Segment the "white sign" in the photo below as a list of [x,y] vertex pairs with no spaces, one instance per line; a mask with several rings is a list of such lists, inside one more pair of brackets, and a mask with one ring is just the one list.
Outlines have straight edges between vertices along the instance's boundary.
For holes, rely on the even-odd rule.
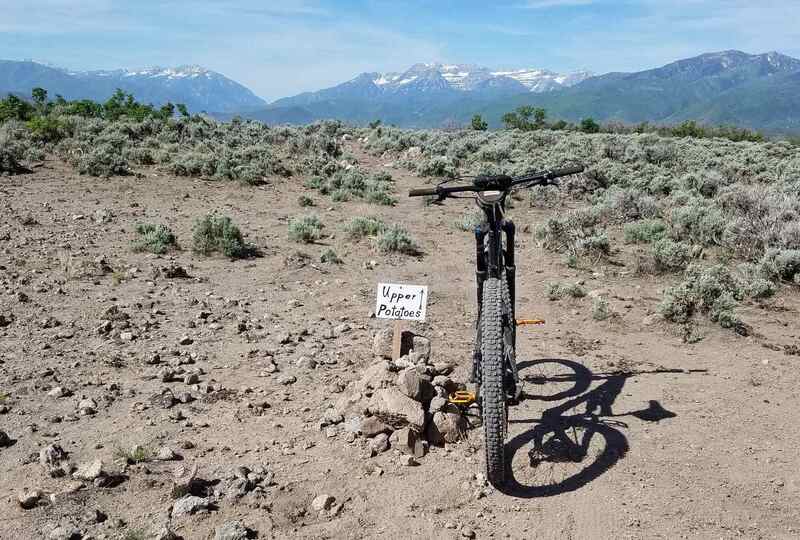
[[427,286],[422,286],[403,284],[378,283],[375,313],[377,318],[390,319],[398,319],[424,321],[426,316],[427,294]]

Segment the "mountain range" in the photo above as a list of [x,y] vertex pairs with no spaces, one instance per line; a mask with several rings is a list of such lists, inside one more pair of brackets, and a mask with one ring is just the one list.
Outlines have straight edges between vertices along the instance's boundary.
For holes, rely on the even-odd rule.
[[500,126],[502,115],[523,104],[545,108],[550,118],[577,121],[589,117],[602,122],[617,121],[628,123],[648,122],[670,124],[689,119],[710,124],[732,124],[773,133],[800,133],[800,60],[775,52],[752,54],[732,50],[704,54],[640,72],[593,75],[586,71],[563,75],[541,70],[492,70],[470,66],[452,66],[437,64],[418,64],[402,74],[366,73],[334,87],[278,100],[261,111],[251,112],[248,116],[269,122],[302,123],[331,117],[361,124],[376,119],[406,127],[437,127],[467,124],[473,114],[481,114],[493,128]]
[[72,71],[31,61],[0,61],[0,95],[11,93],[29,97],[32,87],[44,87],[52,98],[59,94],[68,99],[91,99],[97,101],[105,101],[119,88],[134,95],[139,101],[160,105],[168,102],[185,104],[192,112],[209,111],[225,113],[266,107],[267,103],[242,85],[217,73],[198,66],[183,66],[175,68],[152,68],[136,70],[86,71]]
[[463,112],[476,105],[518,96],[550,92],[569,87],[589,78],[592,74],[585,71],[563,74],[541,69],[499,70],[464,64],[419,63],[402,72],[380,73],[363,73],[352,79],[333,87],[277,100],[261,111],[249,112],[247,116],[270,122],[305,122],[316,119],[337,118],[358,123],[365,123],[379,118],[385,122],[410,127],[434,127],[457,121]]
[[69,99],[87,98],[101,101],[107,99],[117,87],[134,94],[139,100],[159,105],[167,101],[185,103],[192,112],[206,111],[224,120],[237,115],[276,124],[300,124],[333,118],[361,125],[378,119],[397,126],[426,128],[468,124],[473,114],[481,114],[491,127],[500,127],[502,115],[524,104],[547,109],[549,118],[576,121],[589,117],[601,122],[650,123],[671,124],[690,119],[709,124],[730,124],[775,133],[800,134],[800,60],[775,52],[752,54],[732,50],[699,55],[640,72],[595,74],[585,71],[563,74],[541,69],[495,69],[466,64],[419,63],[402,72],[366,72],[335,86],[280,99],[269,104],[235,81],[198,66],[128,70],[74,72],[33,62],[0,61],[0,94],[11,92],[28,96],[32,87],[45,87],[53,97],[58,93]]

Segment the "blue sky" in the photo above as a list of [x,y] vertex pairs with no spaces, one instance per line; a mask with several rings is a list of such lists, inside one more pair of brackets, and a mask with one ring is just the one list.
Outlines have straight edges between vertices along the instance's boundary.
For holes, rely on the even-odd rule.
[[414,63],[432,61],[474,63],[498,68],[540,67],[561,71],[587,68],[596,73],[645,69],[704,52],[735,48],[754,53],[774,50],[800,58],[800,0],[415,0],[411,1],[365,0],[284,0],[280,1],[180,0],[0,0],[0,59],[37,59],[73,69],[137,68],[158,65],[200,64],[242,82],[267,100],[336,84],[361,72],[401,70]]

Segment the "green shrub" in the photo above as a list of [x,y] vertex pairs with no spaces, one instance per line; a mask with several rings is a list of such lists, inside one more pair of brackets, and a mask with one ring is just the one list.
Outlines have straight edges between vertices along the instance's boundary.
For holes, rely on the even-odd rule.
[[397,199],[391,195],[388,190],[387,184],[381,183],[369,183],[364,194],[364,199],[369,203],[387,206],[393,206],[397,203]]
[[359,238],[367,236],[376,236],[385,229],[385,225],[383,221],[378,218],[362,216],[358,216],[351,219],[350,221],[346,226],[346,230],[352,238]]
[[328,248],[321,254],[320,261],[326,264],[342,264],[343,261],[339,258],[333,249]]
[[31,133],[32,140],[40,142],[47,143],[57,142],[65,136],[65,125],[57,118],[50,116],[36,116],[27,122],[26,124]]
[[586,296],[586,292],[579,284],[550,283],[548,287],[547,295],[550,300],[557,300],[568,296],[574,298],[581,298]]
[[718,190],[729,183],[717,170],[706,170],[695,172],[687,173],[679,179],[685,189],[696,191],[704,197],[710,198],[717,194]]
[[136,231],[139,236],[133,243],[133,250],[137,252],[143,252],[145,251],[156,254],[164,254],[170,249],[177,248],[177,243],[176,238],[172,231],[166,226],[161,224],[157,225],[148,223],[144,223],[136,225]]
[[760,263],[762,271],[769,279],[778,280],[800,282],[800,250],[782,250],[773,248],[768,250],[765,254]]
[[462,231],[473,232],[484,220],[483,212],[473,211],[463,213],[455,222],[456,228]]
[[471,124],[471,128],[476,131],[486,131],[488,127],[487,122],[479,115],[477,114],[472,117]]
[[9,175],[22,173],[26,170],[19,162],[20,156],[15,152],[9,148],[0,146],[0,175],[9,174]]
[[576,245],[577,253],[580,254],[598,257],[610,255],[610,240],[605,232],[600,232],[587,237],[578,239]]
[[304,207],[308,207],[315,206],[314,200],[309,197],[304,195],[302,195],[298,197],[298,202],[299,206]]
[[685,272],[683,281],[667,290],[658,308],[660,313],[669,321],[681,323],[686,323],[698,312],[708,314],[712,320],[727,328],[741,328],[741,323],[735,315],[735,309],[739,300],[743,298],[745,292],[728,268],[718,265],[707,268],[703,268],[697,265],[691,265]]
[[155,456],[151,448],[139,445],[135,445],[129,449],[124,449],[120,447],[115,447],[114,454],[115,459],[124,463],[131,464],[137,464],[151,461]]
[[243,258],[254,254],[255,249],[244,241],[241,232],[229,217],[210,214],[196,221],[193,232],[193,251],[207,255],[214,252],[220,252],[231,258]]
[[397,225],[393,225],[382,230],[378,238],[378,247],[383,252],[395,252],[412,255],[417,254],[419,251],[417,244],[405,229]]
[[672,210],[670,218],[671,235],[678,240],[687,240],[700,245],[720,245],[726,225],[726,219],[723,213],[713,202],[709,203],[697,198],[690,198],[686,204],[680,204]]
[[604,192],[598,199],[596,205],[599,211],[606,220],[616,223],[625,223],[642,219],[656,218],[660,212],[655,199],[651,196],[640,192],[634,189],[623,189],[612,187]]
[[391,175],[383,173],[369,175],[357,168],[353,167],[349,169],[337,171],[332,177],[326,180],[319,177],[314,177],[306,182],[306,186],[318,189],[320,193],[331,196],[332,200],[340,202],[356,199],[361,199],[371,203],[392,206],[398,201],[391,194],[393,187]]
[[664,238],[667,232],[667,228],[666,223],[659,219],[647,219],[631,223],[625,224],[624,229],[624,238],[627,243],[652,243]]
[[612,312],[608,300],[602,296],[598,296],[594,298],[592,305],[592,319],[600,321],[605,320],[609,318],[612,314]]
[[319,176],[313,176],[309,178],[304,182],[305,187],[312,189],[321,190],[323,185],[326,183],[325,179]]
[[599,218],[597,212],[593,209],[582,209],[565,212],[561,217],[551,217],[542,225],[537,228],[536,233],[537,238],[541,240],[544,248],[554,252],[563,253],[577,257],[583,255],[593,255],[598,256],[607,255],[610,250],[609,239],[605,233],[597,229]]
[[581,120],[580,124],[580,128],[582,132],[589,133],[598,133],[600,130],[600,126],[593,118],[589,117],[590,118],[585,118]]
[[131,172],[127,161],[122,154],[120,148],[111,144],[101,144],[100,146],[89,149],[84,153],[78,155],[74,158],[73,162],[76,166],[80,174],[85,174],[98,177],[108,177],[116,175],[129,175]]
[[655,270],[661,272],[682,270],[686,268],[691,258],[691,249],[689,245],[682,242],[676,242],[668,238],[664,238],[655,242],[652,246],[652,254],[654,262]]
[[289,219],[288,230],[289,239],[296,242],[309,243],[313,242],[321,238],[323,225],[317,216],[302,216]]
[[422,162],[417,168],[418,173],[422,176],[455,178],[457,172],[455,166],[450,159],[440,156],[435,156]]

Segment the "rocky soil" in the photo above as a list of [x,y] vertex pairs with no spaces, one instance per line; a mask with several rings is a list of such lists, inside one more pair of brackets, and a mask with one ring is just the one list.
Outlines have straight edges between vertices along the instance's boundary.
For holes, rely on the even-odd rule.
[[[355,141],[348,148],[370,169],[392,171],[400,197],[396,207],[336,201],[305,189],[298,178],[259,187],[171,178],[145,169],[140,176],[102,180],[80,177],[55,159],[29,173],[0,180],[0,538],[213,539],[280,538],[800,538],[800,435],[797,429],[800,295],[790,286],[768,302],[746,306],[741,315],[752,330],[747,337],[708,323],[686,344],[680,329],[654,315],[660,293],[669,283],[632,274],[624,257],[576,270],[540,248],[530,231],[546,214],[519,204],[511,212],[519,228],[518,315],[547,319],[547,325],[520,328],[518,354],[529,397],[511,410],[509,451],[513,458],[513,482],[502,490],[488,486],[482,473],[482,434],[475,411],[448,404],[447,396],[468,382],[475,306],[472,238],[453,225],[467,207],[459,200],[437,208],[402,195],[423,181],[364,154]],[[543,465],[530,449],[535,431],[561,404],[565,411],[596,411],[604,425],[588,441],[588,458],[578,463]],[[429,285],[428,321],[410,326],[400,361],[391,361],[389,323],[372,317],[377,282],[403,282]],[[231,216],[262,255],[238,262],[191,252],[192,221],[214,210]],[[374,215],[407,228],[423,250],[419,256],[381,254],[370,240],[351,241],[342,227],[354,215]],[[145,221],[170,225],[183,249],[163,255],[133,253],[134,225]],[[310,212],[297,203],[299,194],[311,196],[326,235],[316,244],[298,244],[287,240],[287,219]],[[548,301],[549,282],[579,282],[591,293],[586,297]],[[538,384],[537,366],[568,367],[582,365],[549,385]],[[588,402],[572,403],[575,374],[583,374]],[[592,300],[604,297],[611,315],[602,321],[592,317]],[[332,247],[344,264],[322,264],[319,255]]]

